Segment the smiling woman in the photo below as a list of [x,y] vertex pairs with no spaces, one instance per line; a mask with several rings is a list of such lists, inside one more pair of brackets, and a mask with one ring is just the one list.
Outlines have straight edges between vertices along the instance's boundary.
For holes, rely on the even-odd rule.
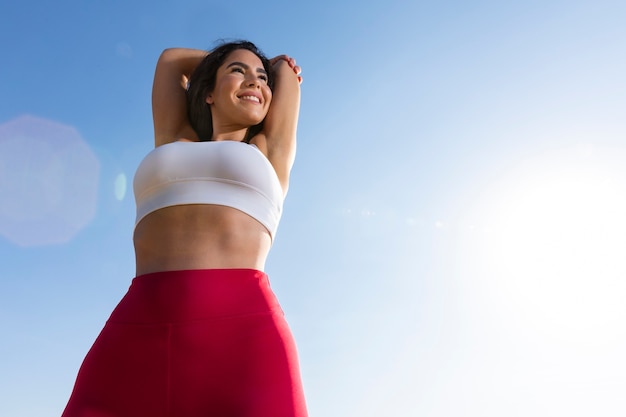
[[251,42],[227,43],[209,52],[178,48],[165,50],[158,61],[153,84],[153,116],[156,146],[139,165],[133,182],[137,207],[134,240],[137,275],[83,362],[64,417],[111,416],[189,416],[226,415],[242,417],[272,416],[301,417],[307,416],[295,342],[263,268],[277,231],[294,157],[300,94],[300,69],[292,58],[282,55],[269,61]]

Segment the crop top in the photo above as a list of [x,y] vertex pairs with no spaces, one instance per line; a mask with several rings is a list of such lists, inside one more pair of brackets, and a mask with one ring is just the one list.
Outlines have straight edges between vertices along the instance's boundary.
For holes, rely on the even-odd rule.
[[227,206],[237,209],[249,215],[261,223],[269,232],[273,240],[282,212],[284,195],[278,177],[271,163],[257,147],[243,142],[224,140],[226,141],[192,142],[178,141],[159,146],[150,152],[140,164],[134,178],[133,186],[137,208],[135,226],[148,214],[161,208],[178,205],[195,204],[211,204]]

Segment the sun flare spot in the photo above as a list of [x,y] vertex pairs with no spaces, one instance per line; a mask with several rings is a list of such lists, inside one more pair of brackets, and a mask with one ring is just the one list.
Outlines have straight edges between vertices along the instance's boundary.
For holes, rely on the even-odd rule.
[[608,338],[625,336],[619,324],[626,319],[626,311],[622,301],[626,291],[626,215],[626,173],[622,164],[624,152],[593,150],[576,148],[542,155],[527,161],[493,186],[477,207],[481,223],[490,233],[485,233],[472,251],[476,265],[480,265],[483,276],[490,277],[490,286],[497,289],[500,295],[527,325],[560,340],[584,343],[606,342]]

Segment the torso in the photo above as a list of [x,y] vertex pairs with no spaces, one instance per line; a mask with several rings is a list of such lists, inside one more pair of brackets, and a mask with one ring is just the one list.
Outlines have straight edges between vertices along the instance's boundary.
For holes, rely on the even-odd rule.
[[149,213],[137,223],[134,234],[137,275],[161,271],[192,269],[246,268],[264,270],[265,262],[272,244],[272,236],[266,227],[250,215],[238,209],[223,205],[197,204],[181,204],[163,207]]

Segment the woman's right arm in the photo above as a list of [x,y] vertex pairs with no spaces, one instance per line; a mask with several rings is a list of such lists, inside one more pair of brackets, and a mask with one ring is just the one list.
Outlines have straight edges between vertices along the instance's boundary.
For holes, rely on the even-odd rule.
[[208,55],[206,51],[182,48],[171,48],[163,51],[158,60],[155,72],[152,93],[152,106],[155,140],[155,147],[184,138],[193,141],[198,141],[197,136],[188,119],[186,93],[186,86],[188,79],[201,60]]

